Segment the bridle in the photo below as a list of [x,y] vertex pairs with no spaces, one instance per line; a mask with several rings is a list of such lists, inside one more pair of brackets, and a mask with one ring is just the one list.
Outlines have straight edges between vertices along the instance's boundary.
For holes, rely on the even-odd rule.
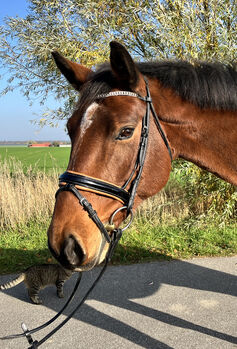
[[[133,169],[129,177],[122,187],[120,187],[109,182],[105,181],[69,170],[60,175],[59,180],[59,188],[56,194],[56,196],[63,191],[70,191],[76,196],[80,204],[99,229],[102,235],[108,243],[111,243],[111,237],[105,225],[101,221],[92,206],[82,194],[79,190],[91,192],[115,199],[122,203],[123,207],[118,208],[111,216],[109,224],[110,226],[114,226],[114,219],[117,213],[123,210],[126,210],[126,217],[131,216],[129,223],[121,230],[123,231],[129,227],[133,218],[133,212],[132,210],[138,185],[140,181],[145,161],[147,150],[150,121],[150,111],[151,111],[157,127],[168,150],[172,162],[172,153],[167,139],[162,128],[154,108],[148,85],[148,82],[144,76],[147,95],[143,97],[137,93],[126,91],[115,91],[99,95],[96,99],[102,99],[114,96],[127,96],[134,97],[146,102],[146,111],[142,120],[142,124],[139,148],[136,161]],[[129,190],[125,189],[131,183]]]
[[[23,333],[0,338],[3,339],[11,339],[25,336],[31,346],[29,348],[37,348],[61,328],[78,310],[84,302],[102,276],[108,264],[112,257],[114,250],[118,243],[123,231],[129,227],[133,219],[133,207],[136,193],[141,177],[145,161],[147,150],[150,121],[150,113],[151,111],[158,130],[167,148],[172,162],[172,153],[168,141],[162,128],[160,122],[153,105],[150,93],[147,79],[144,77],[147,95],[143,97],[137,93],[126,91],[115,91],[104,94],[98,95],[97,99],[102,99],[113,96],[128,96],[138,98],[146,103],[146,111],[142,121],[140,141],[137,157],[134,167],[129,177],[122,187],[118,186],[106,181],[68,170],[59,176],[59,188],[56,193],[55,196],[64,191],[68,191],[75,195],[80,204],[99,229],[106,242],[109,243],[109,248],[105,259],[105,263],[100,273],[82,299],[70,315],[55,328],[39,341],[33,341],[32,334],[48,326],[58,318],[66,308],[73,298],[79,285],[81,278],[81,273],[79,273],[78,280],[70,297],[62,309],[51,319],[44,324],[31,330],[27,329],[26,325],[22,323]],[[87,191],[118,200],[124,205],[113,212],[110,218],[109,225],[111,229],[101,221],[96,212],[86,198],[82,195],[80,191]],[[122,228],[116,228],[114,224],[114,219],[117,213],[126,209],[126,217],[131,216],[129,222]],[[131,183],[129,190],[125,189]]]

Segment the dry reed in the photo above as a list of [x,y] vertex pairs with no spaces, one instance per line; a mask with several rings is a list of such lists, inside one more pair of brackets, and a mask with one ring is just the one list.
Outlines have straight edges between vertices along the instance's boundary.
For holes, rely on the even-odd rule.
[[[54,203],[54,197],[58,183],[58,173],[54,171],[48,174],[31,167],[24,171],[22,163],[11,158],[6,161],[0,161],[0,228],[14,228],[17,226],[26,224],[29,222],[46,222],[52,214]],[[136,219],[137,222],[144,221],[156,224],[160,224],[168,221],[171,223],[188,215],[188,205],[184,201],[180,200],[180,194],[177,189],[166,189],[157,195],[145,201],[137,210]]]
[[25,224],[30,221],[46,221],[52,213],[53,207],[55,202],[54,197],[58,182],[58,175],[54,172],[49,175],[41,171],[36,171],[33,167],[28,168],[26,172],[24,172],[22,163],[12,158],[7,161],[0,162],[0,228],[13,228],[18,225]]
[[164,224],[174,224],[178,221],[188,217],[190,213],[189,210],[188,202],[182,199],[183,196],[178,187],[176,188],[168,186],[156,195],[148,199],[141,204],[138,209],[136,213],[136,220],[138,223],[143,222],[148,222],[155,225]]

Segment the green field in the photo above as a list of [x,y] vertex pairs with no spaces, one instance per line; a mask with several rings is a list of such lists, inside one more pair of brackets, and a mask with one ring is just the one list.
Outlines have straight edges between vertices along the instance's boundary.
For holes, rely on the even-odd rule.
[[0,147],[0,158],[2,161],[15,159],[22,162],[23,166],[26,171],[30,167],[34,169],[49,172],[53,169],[60,172],[64,171],[66,169],[68,162],[71,148],[49,147],[42,148],[38,148],[18,147],[11,146],[9,147]]

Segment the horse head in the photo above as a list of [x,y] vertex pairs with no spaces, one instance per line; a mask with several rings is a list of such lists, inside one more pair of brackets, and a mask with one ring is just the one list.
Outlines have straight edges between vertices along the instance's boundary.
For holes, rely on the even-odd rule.
[[[133,94],[145,97],[147,93],[145,80],[125,47],[116,42],[110,42],[110,62],[99,67],[95,72],[79,64],[70,61],[55,51],[53,56],[58,67],[73,87],[81,93],[75,110],[66,124],[71,141],[71,152],[66,174],[83,176],[121,187],[129,193],[137,171],[135,166],[140,145],[143,120],[146,113],[146,104],[142,98],[134,98]],[[48,233],[49,248],[63,266],[79,271],[91,269],[103,261],[107,252],[109,244],[92,219],[78,202],[78,198],[70,191],[63,190],[58,193],[52,218]],[[143,200],[156,193],[166,184],[171,169],[169,153],[152,119],[147,150],[147,154],[141,178],[134,200],[135,209]],[[101,222],[106,225],[115,211],[124,205],[121,201],[111,195],[105,195],[89,188],[80,187],[79,190],[97,213]],[[120,210],[113,221],[116,227],[126,218],[126,210]],[[149,82],[152,91],[152,78]],[[124,95],[120,91],[126,91]],[[132,173],[132,177],[128,180]]]

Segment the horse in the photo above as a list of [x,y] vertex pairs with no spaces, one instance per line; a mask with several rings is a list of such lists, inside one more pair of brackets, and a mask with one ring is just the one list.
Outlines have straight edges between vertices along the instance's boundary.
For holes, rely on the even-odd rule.
[[52,53],[56,65],[68,81],[79,93],[79,99],[73,113],[66,123],[72,146],[67,170],[60,178],[60,188],[57,194],[51,222],[48,231],[48,246],[53,255],[64,267],[78,271],[89,270],[104,261],[109,249],[112,233],[107,227],[109,223],[116,227],[144,200],[158,193],[167,183],[171,170],[171,163],[174,159],[183,158],[216,175],[228,182],[237,185],[237,74],[235,66],[230,64],[199,62],[193,64],[183,61],[135,62],[125,46],[113,40],[110,44],[110,61],[99,66],[95,71],[63,57],[57,50]]

